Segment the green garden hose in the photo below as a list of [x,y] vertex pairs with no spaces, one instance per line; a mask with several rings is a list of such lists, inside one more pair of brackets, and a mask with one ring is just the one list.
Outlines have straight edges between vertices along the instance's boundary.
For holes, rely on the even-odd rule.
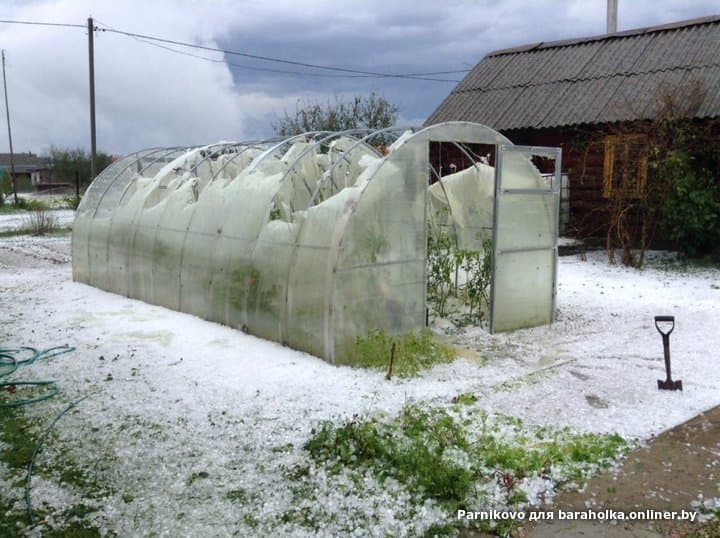
[[[50,348],[40,351],[32,347],[0,348],[0,379],[5,378],[15,372],[21,367],[31,365],[37,361],[47,359],[74,351],[74,347],[64,345]],[[49,391],[39,396],[0,404],[0,408],[15,408],[47,400],[57,395],[59,391],[54,381],[39,380],[37,381],[8,381],[0,382],[0,390],[5,390],[9,392],[14,392],[18,386],[37,387],[47,387]]]
[[33,466],[36,458],[43,445],[45,440],[52,430],[55,425],[65,414],[79,403],[89,397],[93,393],[90,393],[72,402],[57,415],[43,433],[33,451],[33,453],[27,469],[25,485],[25,497],[26,507],[29,519],[31,525],[34,525],[35,521],[32,509],[30,494],[31,483]]
[[[30,365],[39,360],[43,360],[74,351],[74,347],[64,345],[46,349],[42,351],[29,347],[7,348],[0,348],[0,379],[8,376],[17,371],[20,367]],[[28,516],[32,526],[35,522],[30,497],[32,471],[36,458],[48,436],[58,421],[70,410],[91,394],[87,394],[71,403],[58,414],[54,418],[50,424],[44,431],[34,449],[27,470],[25,484],[25,499]],[[54,381],[6,381],[0,383],[0,390],[6,390],[12,393],[19,386],[42,387],[48,387],[49,391],[39,396],[0,404],[0,408],[15,408],[47,400],[57,395],[59,391]]]

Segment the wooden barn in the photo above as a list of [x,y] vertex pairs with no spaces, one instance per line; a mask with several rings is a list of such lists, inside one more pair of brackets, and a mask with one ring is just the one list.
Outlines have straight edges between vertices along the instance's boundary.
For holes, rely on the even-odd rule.
[[[639,198],[652,189],[652,162],[648,165],[648,154],[653,146],[649,142],[660,118],[673,113],[705,131],[704,144],[713,146],[715,178],[719,177],[720,129],[720,15],[681,22],[564,41],[535,43],[493,52],[481,60],[429,117],[426,124],[459,120],[481,123],[501,132],[516,144],[561,147],[563,151],[562,172],[569,177],[569,224],[565,233],[581,236],[603,236],[608,228],[611,205],[619,192],[626,199]],[[445,162],[453,157],[444,155]]]

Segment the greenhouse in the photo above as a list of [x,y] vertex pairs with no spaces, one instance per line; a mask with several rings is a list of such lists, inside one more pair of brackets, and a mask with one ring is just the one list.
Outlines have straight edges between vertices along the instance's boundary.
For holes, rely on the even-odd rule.
[[341,364],[354,363],[352,350],[356,340],[377,329],[396,336],[424,328],[428,321],[428,240],[449,237],[458,250],[489,253],[491,270],[486,319],[491,333],[552,323],[556,282],[560,149],[513,146],[503,135],[477,123],[451,122],[418,129],[387,129],[378,131],[314,132],[283,139],[220,143],[200,147],[151,149],[137,152],[113,163],[91,183],[78,209],[72,236],[73,279],[99,288],[219,322]]

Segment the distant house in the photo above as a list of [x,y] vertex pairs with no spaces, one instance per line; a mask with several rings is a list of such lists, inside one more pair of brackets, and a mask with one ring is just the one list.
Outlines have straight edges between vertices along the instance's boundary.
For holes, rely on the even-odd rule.
[[[51,169],[49,165],[33,153],[14,153],[13,158],[15,177],[19,189],[37,186],[50,183],[52,179]],[[11,170],[11,155],[8,153],[0,153],[0,171],[9,175]]]
[[[569,175],[570,223],[577,234],[598,233],[605,225],[602,208],[616,188],[641,193],[647,188],[648,162],[646,138],[651,120],[657,117],[664,93],[674,94],[682,102],[695,101],[687,114],[693,121],[717,126],[720,115],[720,15],[681,22],[579,39],[533,44],[492,52],[482,59],[429,117],[426,124],[458,120],[478,122],[500,131],[516,144],[561,147],[563,151],[563,172]],[[720,149],[720,129],[716,129],[716,145]]]

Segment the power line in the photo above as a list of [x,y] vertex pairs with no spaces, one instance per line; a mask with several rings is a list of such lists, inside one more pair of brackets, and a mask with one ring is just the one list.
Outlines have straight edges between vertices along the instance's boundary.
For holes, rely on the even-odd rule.
[[[138,37],[132,37],[137,41],[144,44],[182,55],[214,63],[219,63],[243,69],[284,74],[331,78],[371,78],[371,75],[349,75],[305,72],[285,70],[240,64],[222,59],[211,58],[174,48]],[[113,28],[101,22],[96,19],[97,23],[107,28],[111,29]],[[104,31],[103,28],[98,30]]]
[[[223,59],[215,59],[170,47],[162,44],[147,40],[143,38],[133,37],[137,41],[144,44],[182,55],[214,63],[226,64],[231,67],[255,71],[302,76],[326,78],[379,78],[375,75],[316,73],[312,72],[287,70],[241,64]],[[446,72],[422,73],[416,73],[408,74],[407,76],[417,77],[425,74],[430,75],[452,73],[457,71],[450,71]],[[440,81],[442,79],[431,79]],[[106,25],[98,22],[100,24]]]
[[[133,38],[146,44],[155,46],[176,53],[215,63],[225,63],[230,66],[250,70],[292,75],[331,78],[388,78],[459,83],[458,79],[431,78],[440,75],[466,73],[471,70],[467,69],[413,73],[390,73],[367,71],[336,66],[316,64],[260,55],[190,43],[116,29],[101,22],[102,27],[95,25],[94,30],[113,33]],[[274,69],[267,67],[254,66],[210,58],[171,48],[161,44],[174,45],[247,58],[261,61],[292,65],[300,67],[344,73],[343,75]],[[79,24],[18,20],[0,20],[0,23],[55,27],[86,28],[86,25]]]
[[[98,30],[114,33],[144,40],[215,52],[219,52],[228,55],[238,56],[263,61],[316,69],[382,78],[394,78],[456,83],[460,80],[452,79],[442,79],[425,77],[425,73],[409,74],[386,73],[369,71],[303,62],[224,49],[163,38],[106,27]],[[470,70],[458,70],[452,72],[466,72]],[[447,72],[435,72],[440,75]],[[304,75],[309,73],[300,73]]]
[[7,20],[0,20],[0,23],[13,24],[27,25],[44,26],[65,27],[80,28],[86,28],[86,25],[81,24],[61,23],[44,22],[36,21]]

